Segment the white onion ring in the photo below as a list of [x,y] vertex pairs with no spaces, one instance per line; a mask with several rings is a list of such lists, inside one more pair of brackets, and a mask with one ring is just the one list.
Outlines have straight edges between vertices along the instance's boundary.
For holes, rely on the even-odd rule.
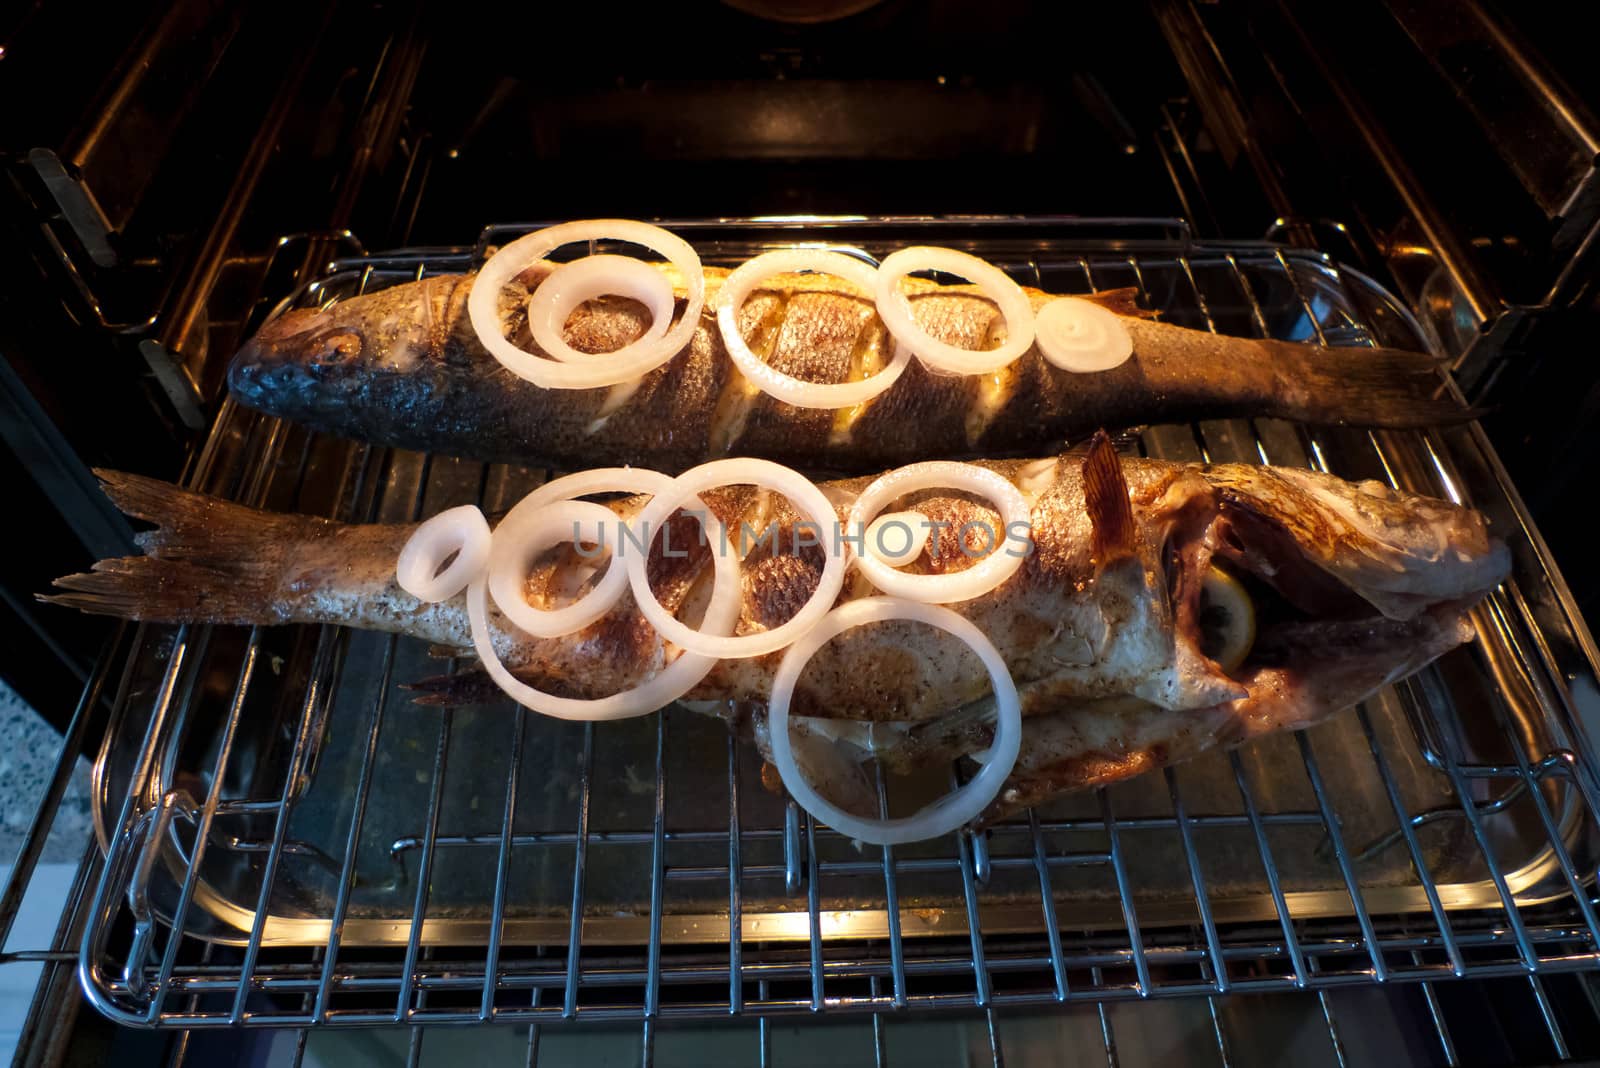
[[[436,603],[453,597],[482,572],[490,556],[491,546],[490,528],[480,510],[472,505],[462,505],[437,514],[422,523],[402,548],[396,567],[396,579],[403,590],[422,601]],[[453,552],[456,558],[440,573],[439,568]]]
[[765,393],[794,406],[813,409],[842,409],[865,403],[894,385],[910,361],[910,350],[896,339],[890,364],[871,377],[857,381],[837,383],[815,383],[789,376],[756,357],[744,340],[736,322],[739,311],[754,290],[766,280],[780,273],[808,271],[836,276],[859,286],[869,297],[875,292],[876,267],[840,253],[813,249],[771,251],[745,262],[724,280],[716,302],[718,324],[725,348],[744,377]]
[[[996,267],[978,258],[952,249],[916,246],[893,253],[879,265],[875,293],[877,312],[896,340],[908,346],[929,369],[957,375],[986,374],[1007,366],[1025,353],[1034,341],[1033,313],[1027,296],[1018,284]],[[962,349],[931,337],[916,323],[907,297],[898,284],[901,278],[921,270],[941,271],[967,278],[997,304],[1006,323],[1007,339],[998,349],[982,351]]]
[[[467,605],[474,649],[481,664],[494,682],[514,701],[544,715],[572,721],[612,721],[649,714],[682,697],[705,677],[716,663],[716,658],[683,651],[674,661],[637,688],[602,698],[587,700],[562,697],[543,692],[516,679],[499,658],[493,646],[488,627],[486,579],[480,575],[467,589]],[[730,632],[739,614],[741,595],[737,559],[729,553],[713,553],[713,591],[701,625],[703,634],[718,635]],[[717,538],[721,539],[721,526],[714,516],[707,516],[707,537],[711,537],[714,524]]]
[[[887,597],[871,597],[852,601],[833,611],[787,650],[774,678],[768,711],[769,740],[773,761],[790,795],[815,818],[850,838],[874,845],[895,845],[938,837],[956,830],[978,816],[996,796],[1013,768],[1020,750],[1022,728],[1020,702],[1016,687],[997,649],[975,625],[950,609]],[[826,801],[804,778],[794,758],[789,735],[789,706],[801,672],[818,649],[842,631],[867,623],[903,618],[937,627],[962,640],[979,656],[990,676],[996,702],[996,734],[992,745],[977,758],[983,766],[971,781],[908,817],[876,819],[855,816]]]
[[537,637],[552,638],[576,632],[605,615],[617,604],[626,588],[626,571],[616,564],[614,551],[595,585],[576,601],[557,609],[539,609],[528,603],[521,591],[531,562],[538,553],[555,545],[579,540],[604,545],[607,524],[614,528],[614,537],[620,537],[621,520],[608,508],[581,500],[553,501],[519,518],[515,526],[504,520],[494,534],[487,583],[498,608],[517,627]]
[[1090,373],[1109,370],[1120,365],[1132,355],[1133,345],[1131,335],[1115,313],[1092,301],[1073,297],[1060,297],[1045,304],[1036,315],[1036,341],[1041,352],[1051,364],[1069,372]]
[[[487,581],[489,592],[500,612],[518,627],[535,636],[555,637],[581,629],[614,607],[626,586],[626,570],[616,565],[615,545],[604,576],[577,602],[554,611],[538,609],[528,603],[523,589],[529,563],[535,552],[571,538],[562,536],[558,525],[544,517],[549,509],[587,494],[617,492],[657,494],[671,489],[672,478],[649,469],[621,468],[599,468],[568,475],[540,486],[521,500],[498,524],[488,556]],[[569,535],[573,519],[601,518],[594,512],[563,513]],[[709,515],[708,537],[721,537],[721,523]],[[619,541],[623,522],[606,508],[608,520],[616,523]],[[704,504],[697,499],[690,503],[705,512]]]
[[[697,327],[704,301],[704,278],[700,259],[689,244],[664,229],[636,221],[600,219],[565,223],[528,234],[501,249],[485,263],[473,282],[468,299],[469,319],[482,344],[501,364],[521,378],[548,389],[588,389],[608,386],[640,377],[657,368],[687,346]],[[498,314],[499,295],[509,280],[563,244],[609,238],[646,246],[665,256],[683,277],[688,290],[687,308],[679,322],[660,337],[645,336],[602,358],[590,356],[568,364],[521,350],[504,336]]]
[[501,527],[526,512],[535,510],[555,501],[571,500],[592,494],[613,493],[660,493],[670,488],[673,481],[670,476],[645,468],[615,467],[588,469],[563,476],[539,486],[522,499],[501,521]]
[[[915,560],[921,553],[929,540],[932,528],[924,516],[914,511],[889,513],[879,516],[866,527],[862,555],[869,555],[889,566],[898,569]],[[898,551],[889,548],[885,543],[884,530],[893,525],[907,531],[906,546]]]
[[[529,331],[538,347],[550,357],[569,362],[609,357],[626,358],[641,345],[665,335],[673,317],[674,295],[670,282],[660,270],[640,260],[616,255],[593,255],[557,266],[532,294],[527,305]],[[567,319],[580,304],[607,295],[623,296],[645,305],[653,316],[650,325],[640,337],[613,352],[601,354],[582,353],[568,344],[562,334]]]
[[1023,494],[1003,475],[974,465],[947,461],[932,461],[900,467],[877,478],[854,500],[846,526],[851,533],[866,530],[878,509],[908,492],[934,488],[959,488],[983,496],[996,505],[1003,529],[991,532],[992,548],[981,561],[960,571],[938,575],[902,573],[870,553],[856,553],[856,565],[881,592],[916,602],[939,604],[970,600],[993,590],[1018,570],[1026,554],[1008,543],[1021,539],[1013,532],[1016,524],[1029,525],[1031,511]]
[[[663,637],[682,648],[713,657],[731,659],[758,656],[775,651],[798,638],[825,615],[842,588],[846,572],[846,559],[837,527],[837,514],[825,495],[807,479],[791,469],[767,460],[736,458],[704,463],[677,477],[671,490],[656,495],[635,520],[647,551],[625,553],[631,589],[640,610]],[[692,630],[665,611],[650,590],[646,575],[648,545],[663,521],[689,497],[716,485],[754,484],[784,495],[814,524],[826,557],[823,573],[810,599],[790,620],[770,630],[733,638]],[[715,556],[728,554],[727,542],[713,541]]]

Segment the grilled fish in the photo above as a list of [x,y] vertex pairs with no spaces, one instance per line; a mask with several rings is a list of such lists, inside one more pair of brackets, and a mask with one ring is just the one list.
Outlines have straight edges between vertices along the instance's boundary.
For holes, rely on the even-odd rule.
[[[861,472],[942,457],[1040,455],[1059,441],[1084,437],[1099,427],[1266,414],[1316,424],[1416,427],[1461,420],[1472,414],[1444,395],[1436,361],[1422,354],[1389,349],[1319,349],[1289,342],[1220,336],[1151,320],[1127,288],[1088,297],[1117,313],[1133,339],[1133,357],[1114,370],[1084,375],[1059,370],[1032,349],[999,373],[976,376],[936,375],[914,360],[896,383],[870,402],[837,412],[797,408],[755,390],[728,358],[711,309],[727,271],[706,268],[706,309],[687,349],[635,382],[593,390],[546,390],[509,373],[482,347],[465,311],[474,274],[440,275],[339,302],[323,310],[293,310],[267,323],[231,362],[229,382],[233,397],[248,406],[322,430],[368,442],[489,460],[574,467],[633,463],[671,472],[723,455],[759,456],[810,470]],[[842,280],[817,275],[780,275],[768,281],[743,306],[738,327],[756,355],[789,375],[822,384],[869,377],[886,364],[894,346],[868,295]],[[1001,344],[1005,325],[995,305],[975,288],[906,280],[917,324],[939,341],[977,350]],[[580,306],[565,326],[566,341],[582,353],[612,352],[650,326],[649,312],[632,300],[607,298]],[[534,349],[526,324],[526,300],[548,266],[539,264],[505,287],[500,304],[504,333],[524,349]],[[1027,290],[1035,310],[1052,297]],[[665,267],[681,298],[685,290],[673,269]]]
[[[1510,555],[1472,509],[1305,470],[1120,459],[1103,432],[1084,455],[985,464],[1014,482],[1030,503],[1032,551],[1015,574],[986,595],[954,606],[996,645],[1020,691],[1025,719],[1022,756],[986,819],[1065,791],[1100,785],[1266,733],[1297,729],[1351,705],[1472,637],[1467,610],[1507,575]],[[425,605],[398,588],[394,564],[414,525],[357,525],[249,509],[130,474],[103,473],[104,489],[121,510],[158,526],[140,536],[144,556],[103,561],[90,573],[64,577],[51,601],[91,612],[155,621],[251,624],[330,623],[397,632],[461,650],[472,645],[463,597]],[[849,631],[822,648],[803,674],[792,705],[797,754],[818,785],[848,807],[868,803],[859,757],[869,748],[892,766],[912,767],[983,750],[993,738],[983,706],[991,684],[980,660],[962,644],[919,624],[888,622]],[[639,684],[677,656],[626,596],[607,615],[568,637],[535,640],[489,610],[495,648],[515,674],[543,690],[592,698]],[[823,563],[820,549],[780,536],[745,545],[739,634],[786,620],[814,589]],[[946,523],[907,569],[935,574],[969,566],[981,554],[962,541],[1000,519],[986,504],[961,494],[925,490],[894,505]],[[659,538],[647,567],[652,588],[667,609],[691,621],[706,596],[711,547],[695,537],[696,522],[679,512],[664,537],[685,549],[667,555]],[[746,723],[765,749],[763,705],[781,654],[719,663],[688,698]],[[1226,668],[1207,653],[1204,588],[1217,569],[1227,570],[1255,603],[1256,640]],[[782,496],[732,486],[702,496],[730,531],[795,530],[801,519]],[[568,545],[532,562],[524,590],[531,603],[548,605],[582,592],[596,564]],[[417,683],[423,703],[452,704],[500,698],[484,675],[471,671]],[[823,484],[842,517],[867,478]],[[840,601],[876,592],[857,574]],[[637,513],[643,498],[611,503],[620,518]]]

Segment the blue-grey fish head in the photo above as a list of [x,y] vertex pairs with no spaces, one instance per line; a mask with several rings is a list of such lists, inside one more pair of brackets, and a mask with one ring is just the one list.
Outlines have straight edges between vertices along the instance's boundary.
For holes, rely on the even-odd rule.
[[439,276],[336,302],[326,307],[286,311],[267,322],[238,352],[229,366],[228,386],[239,403],[285,418],[324,422],[337,417],[356,398],[382,383],[392,388],[398,380],[423,380],[449,358],[454,336],[465,325],[464,304],[469,284],[464,276]]

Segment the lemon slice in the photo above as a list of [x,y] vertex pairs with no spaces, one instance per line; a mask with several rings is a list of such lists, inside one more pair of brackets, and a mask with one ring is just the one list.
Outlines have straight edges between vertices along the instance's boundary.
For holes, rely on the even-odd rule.
[[1242,663],[1252,647],[1256,632],[1254,607],[1249,594],[1238,580],[1223,570],[1212,565],[1203,580],[1200,601],[1199,619],[1201,652],[1218,664],[1225,673],[1231,673]]

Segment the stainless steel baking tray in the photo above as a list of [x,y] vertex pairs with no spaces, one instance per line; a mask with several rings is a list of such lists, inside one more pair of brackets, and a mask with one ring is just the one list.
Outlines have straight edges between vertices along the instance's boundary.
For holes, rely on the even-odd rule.
[[[1476,613],[1478,640],[1417,677],[1320,726],[1053,803],[984,833],[888,850],[861,847],[827,831],[763,784],[758,757],[717,722],[677,707],[648,719],[588,728],[518,713],[510,703],[445,712],[414,706],[400,684],[447,668],[416,641],[332,628],[143,627],[102,671],[120,671],[116,721],[95,768],[98,828],[108,859],[83,944],[81,970],[91,1001],[125,1022],[187,1026],[684,1015],[1045,1002],[1593,967],[1600,938],[1590,899],[1596,858],[1595,648],[1516,494],[1476,425],[1426,433],[1309,429],[1267,419],[1138,428],[1136,446],[1151,456],[1320,466],[1473,503],[1514,546],[1515,576]],[[913,241],[966,248],[1053,292],[1137,286],[1145,304],[1181,325],[1319,344],[1424,346],[1416,321],[1374,282],[1315,253],[1267,244],[1199,244],[1171,220],[734,220],[675,224],[709,263],[735,263],[762,249],[805,241],[882,253]],[[382,449],[321,436],[224,404],[190,484],[276,509],[397,522],[463,502],[506,508],[548,473]],[[472,249],[413,249],[337,262],[275,309],[326,303],[435,272],[462,270],[526,227],[491,227]]]

